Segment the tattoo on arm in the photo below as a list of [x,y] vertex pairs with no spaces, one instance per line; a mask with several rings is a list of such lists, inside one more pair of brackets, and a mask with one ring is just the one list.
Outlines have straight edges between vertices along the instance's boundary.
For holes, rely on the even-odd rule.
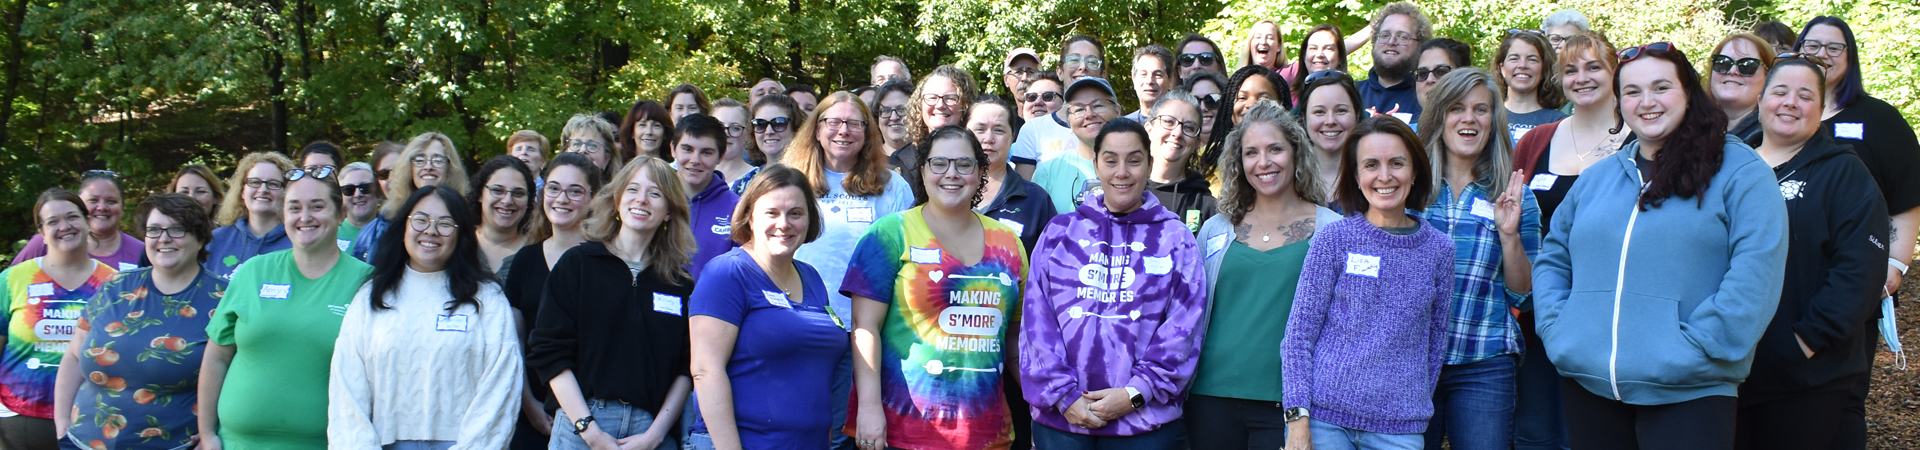
[[1285,239],[1283,245],[1288,245],[1309,239],[1314,235],[1316,220],[1314,217],[1308,217],[1284,226],[1280,227],[1280,231]]

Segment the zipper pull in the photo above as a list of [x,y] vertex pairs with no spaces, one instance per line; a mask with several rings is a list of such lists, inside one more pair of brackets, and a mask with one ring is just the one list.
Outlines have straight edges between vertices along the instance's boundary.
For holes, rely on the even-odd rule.
[[636,268],[630,268],[629,269],[631,273],[632,278],[631,279],[630,287],[637,287],[637,281],[640,270]]

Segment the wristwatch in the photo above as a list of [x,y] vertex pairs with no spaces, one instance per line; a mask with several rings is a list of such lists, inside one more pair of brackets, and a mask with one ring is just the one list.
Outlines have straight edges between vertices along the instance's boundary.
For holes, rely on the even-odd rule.
[[1306,419],[1311,417],[1306,407],[1295,407],[1293,408],[1288,408],[1283,411],[1283,420],[1286,422],[1291,422],[1302,419]]
[[573,423],[575,429],[576,435],[585,433],[591,423],[595,421],[594,416],[587,416],[576,420]]
[[1124,388],[1129,396],[1132,409],[1138,410],[1145,406],[1145,401],[1143,395],[1136,389],[1130,386]]

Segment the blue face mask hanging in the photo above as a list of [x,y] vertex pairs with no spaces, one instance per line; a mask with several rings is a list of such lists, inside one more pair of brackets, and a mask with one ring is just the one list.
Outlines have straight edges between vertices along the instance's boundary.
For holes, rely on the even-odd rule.
[[1907,367],[1907,361],[1902,349],[1896,324],[1892,297],[1886,297],[1883,301],[1881,308],[1882,316],[1878,324],[1879,330],[1889,349],[1894,354],[1896,367],[1904,371]]

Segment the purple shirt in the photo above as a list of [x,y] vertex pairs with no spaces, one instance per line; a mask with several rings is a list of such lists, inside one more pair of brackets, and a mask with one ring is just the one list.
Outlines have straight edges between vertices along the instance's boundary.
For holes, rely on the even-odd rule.
[[[1025,293],[1020,339],[1021,384],[1035,422],[1077,434],[1105,436],[1131,436],[1150,432],[1180,417],[1201,344],[1197,330],[1205,304],[1204,271],[1194,237],[1180,218],[1162,208],[1155,197],[1147,194],[1140,209],[1116,216],[1105,208],[1102,195],[1050,220],[1035,249]],[[1084,392],[1131,386],[1142,394],[1146,406],[1097,430],[1069,425],[1063,414]]]
[[738,246],[731,238],[731,218],[739,198],[730,188],[722,176],[717,172],[712,172],[712,179],[702,191],[691,196],[689,203],[692,230],[698,249],[693,256],[689,270],[691,276],[697,281],[708,261]]
[[[119,247],[112,255],[90,255],[88,256],[119,271],[126,271],[139,267],[141,260],[144,255],[144,246],[143,242],[123,232],[120,236],[121,242]],[[47,248],[41,235],[33,234],[28,243],[9,264],[16,265],[22,262],[47,255]]]

